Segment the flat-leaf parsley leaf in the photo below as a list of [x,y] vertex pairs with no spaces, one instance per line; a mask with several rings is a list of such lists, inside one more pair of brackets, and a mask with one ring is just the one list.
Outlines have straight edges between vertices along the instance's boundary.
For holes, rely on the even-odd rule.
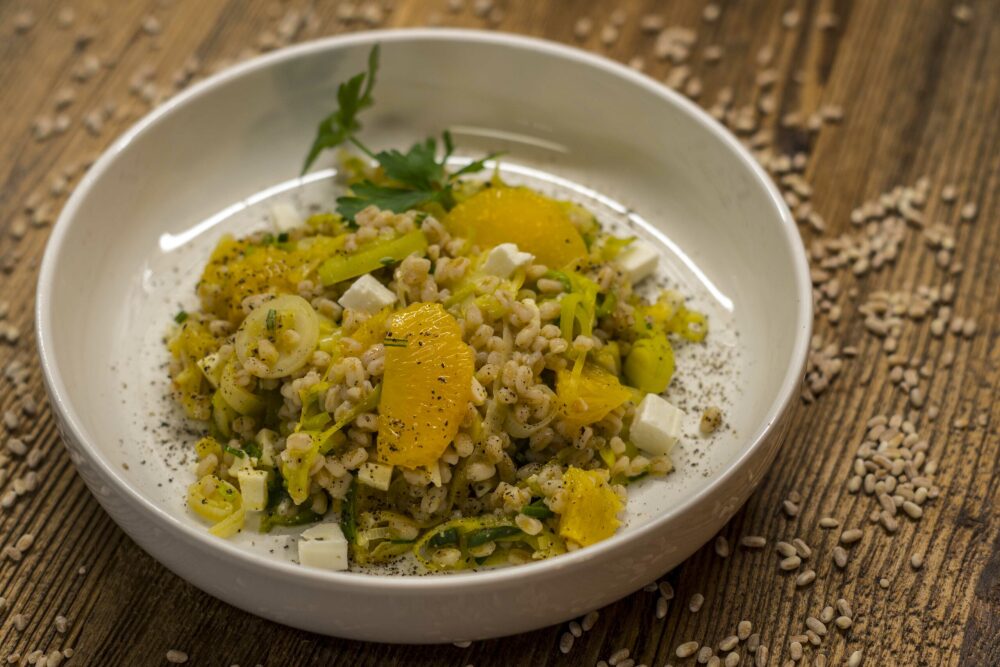
[[375,102],[371,95],[375,82],[375,76],[378,68],[380,49],[377,43],[372,49],[368,58],[368,73],[360,73],[339,85],[337,93],[338,108],[320,123],[316,136],[304,163],[302,173],[306,172],[323,150],[335,147],[347,141],[351,141],[370,156],[370,151],[355,140],[354,136],[362,127],[357,117],[361,111],[372,106]]
[[356,75],[338,87],[338,109],[322,121],[304,164],[303,173],[309,168],[322,151],[349,142],[378,163],[384,176],[384,182],[375,182],[370,179],[364,179],[352,184],[350,194],[337,198],[337,212],[350,222],[362,210],[371,205],[398,213],[431,203],[436,203],[448,210],[455,205],[453,187],[460,176],[478,172],[486,168],[486,163],[500,155],[496,153],[470,163],[450,175],[445,166],[454,149],[451,133],[445,131],[442,136],[444,154],[438,159],[438,146],[435,138],[428,138],[411,146],[405,153],[395,149],[386,150],[374,153],[356,137],[362,126],[357,117],[361,111],[373,105],[372,91],[379,63],[379,48],[377,44],[369,54],[368,71]]

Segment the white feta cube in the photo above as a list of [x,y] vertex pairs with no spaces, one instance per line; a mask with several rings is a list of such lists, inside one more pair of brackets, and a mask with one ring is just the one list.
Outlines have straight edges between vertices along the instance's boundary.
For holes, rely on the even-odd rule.
[[374,488],[384,491],[388,490],[391,480],[393,470],[393,466],[374,462],[366,462],[359,467],[357,475],[358,481]]
[[254,534],[266,532],[266,527],[262,525],[265,514],[261,511],[247,511],[245,514],[243,526],[241,531],[248,534]]
[[317,525],[303,532],[300,536],[298,542],[298,551],[299,561],[301,565],[331,570],[346,570],[348,566],[348,544],[338,524],[330,522]]
[[254,470],[254,466],[249,455],[244,452],[244,456],[233,455],[233,462],[229,467],[228,472],[231,477],[237,477],[243,470]]
[[241,469],[237,475],[244,507],[250,512],[260,512],[265,509],[267,501],[267,472],[262,470],[248,469]]
[[346,541],[339,524],[332,522],[321,523],[316,524],[305,530],[300,534],[300,538],[312,540]]
[[271,218],[274,229],[279,233],[290,231],[302,224],[302,218],[295,206],[288,202],[281,202],[274,204],[271,208]]
[[658,395],[650,393],[646,395],[638,405],[629,433],[634,444],[640,449],[652,455],[668,455],[680,437],[684,413],[667,401]]
[[494,247],[488,254],[482,268],[484,273],[501,278],[508,278],[518,269],[528,265],[536,258],[530,253],[520,251],[517,245],[513,243],[504,243]]
[[633,285],[655,272],[659,261],[660,253],[656,247],[649,243],[636,238],[624,248],[615,259],[615,263],[629,278]]
[[394,303],[397,298],[394,293],[369,274],[365,274],[356,280],[339,299],[339,304],[346,309],[368,314],[372,314]]
[[208,355],[196,362],[206,379],[209,381],[213,388],[218,388],[221,377],[222,365],[220,362],[220,356],[217,352]]

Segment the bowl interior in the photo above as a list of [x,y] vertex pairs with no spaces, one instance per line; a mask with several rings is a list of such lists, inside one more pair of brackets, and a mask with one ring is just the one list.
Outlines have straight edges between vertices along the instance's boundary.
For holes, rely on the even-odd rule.
[[[769,423],[801,364],[809,308],[803,304],[804,262],[782,204],[730,138],[687,103],[622,68],[540,42],[463,33],[384,34],[375,107],[364,115],[365,137],[375,147],[402,146],[450,127],[463,154],[503,150],[504,176],[586,202],[606,221],[631,227],[663,248],[662,276],[710,314],[709,346],[682,351],[676,384],[666,394],[687,409],[686,438],[676,451],[677,473],[639,485],[629,505],[629,530],[678,509],[727,471]],[[218,235],[260,227],[269,202],[289,197],[300,205],[333,200],[334,188],[322,175],[304,186],[295,179],[319,118],[330,110],[337,83],[364,68],[371,35],[330,44],[307,45],[251,63],[184,94],[133,129],[94,168],[62,214],[46,261],[40,292],[41,341],[59,408],[69,415],[98,464],[109,467],[121,482],[184,526],[205,530],[183,507],[183,490],[193,477],[186,458],[194,435],[160,425],[179,423],[166,393],[162,338],[178,308],[194,306],[193,285]],[[699,410],[712,404],[723,407],[727,428],[708,439],[697,436]],[[284,560],[289,550],[275,549],[287,536],[243,536],[242,546]]]

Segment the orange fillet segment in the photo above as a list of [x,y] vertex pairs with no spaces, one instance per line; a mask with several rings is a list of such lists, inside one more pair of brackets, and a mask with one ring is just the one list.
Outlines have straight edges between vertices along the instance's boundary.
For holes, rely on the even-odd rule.
[[379,408],[378,458],[383,463],[411,468],[435,464],[455,437],[471,397],[471,386],[474,369],[474,357],[471,348],[463,341],[459,324],[440,304],[415,304],[390,316],[386,338],[385,366]]
[[526,188],[500,186],[485,189],[456,206],[447,216],[447,224],[456,233],[466,237],[484,249],[504,243],[515,243],[520,250],[535,255],[537,261],[553,268],[560,268],[587,254],[587,249],[579,232],[567,214],[565,207],[556,201],[538,194]]
[[586,471],[572,466],[563,475],[563,486],[566,504],[560,520],[559,533],[563,538],[572,540],[583,546],[587,546],[603,540],[614,534],[620,524],[617,515],[623,507],[621,500],[604,478],[601,471]]

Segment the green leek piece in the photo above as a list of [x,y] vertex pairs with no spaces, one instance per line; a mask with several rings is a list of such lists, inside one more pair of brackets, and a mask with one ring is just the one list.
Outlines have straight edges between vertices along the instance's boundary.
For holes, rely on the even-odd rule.
[[522,531],[516,526],[497,526],[485,528],[475,531],[469,533],[466,539],[466,544],[467,548],[474,548],[490,542],[522,534]]
[[341,508],[341,515],[340,524],[342,532],[349,543],[353,545],[357,543],[357,489],[358,483],[356,477],[352,477],[351,484],[348,493]]
[[423,253],[429,244],[422,231],[418,229],[388,241],[377,242],[363,247],[352,253],[346,254],[338,254],[325,261],[319,268],[318,273],[323,285],[327,286],[366,274],[386,265],[387,261],[391,263],[398,262],[413,253]]
[[310,480],[310,472],[316,459],[319,455],[319,448],[315,438],[311,438],[312,442],[310,448],[282,461],[281,472],[286,484],[286,489],[293,502],[297,505],[303,504],[309,496]]
[[628,383],[642,391],[650,393],[660,393],[664,391],[671,381],[675,365],[672,347],[665,334],[658,334],[647,338],[640,339],[635,342],[626,358],[624,366],[624,374]]
[[542,498],[523,507],[521,513],[537,519],[545,519],[550,517],[554,514],[545,503]]
[[317,439],[319,443],[319,453],[323,455],[327,454],[333,447],[344,440],[339,441],[333,437],[338,433],[347,425],[353,421],[362,413],[374,411],[379,403],[382,385],[378,384],[374,389],[364,400],[359,403],[341,419],[328,429],[319,434]]

